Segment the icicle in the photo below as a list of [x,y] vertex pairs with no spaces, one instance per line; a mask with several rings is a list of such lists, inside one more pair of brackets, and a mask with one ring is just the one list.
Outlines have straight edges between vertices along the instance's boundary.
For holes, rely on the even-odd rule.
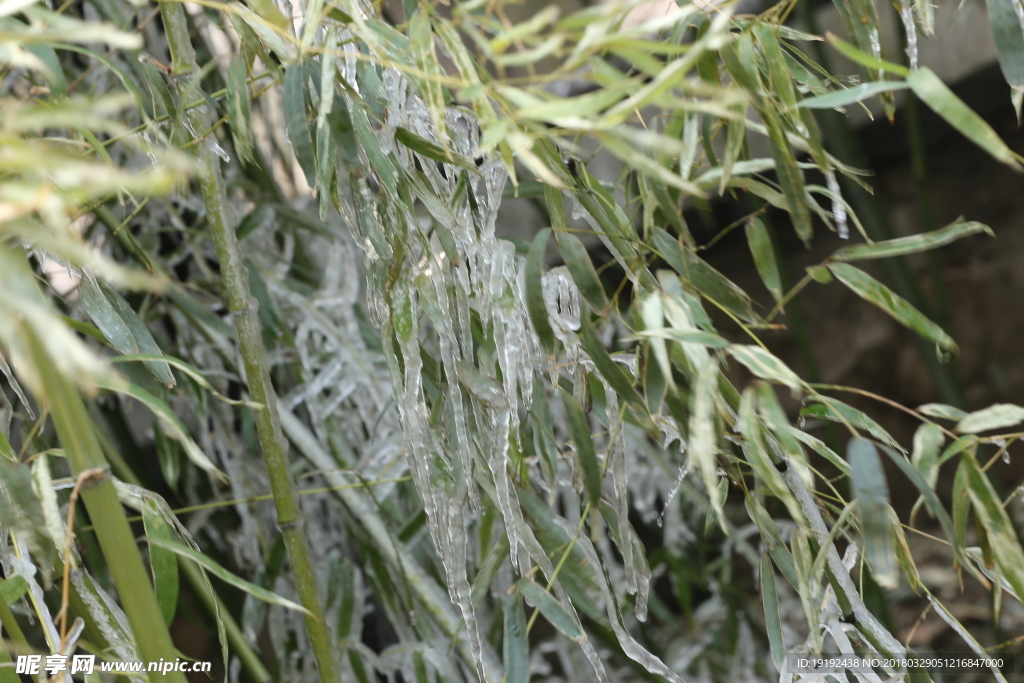
[[214,138],[212,134],[206,138],[206,144],[208,148],[225,162],[231,162],[231,157],[227,153]]
[[[828,169],[825,174],[828,188],[832,196],[832,212],[836,222],[837,232],[840,239],[849,239],[848,217],[845,205],[844,205],[840,186],[836,177],[834,170]],[[907,0],[900,0],[904,2]]]
[[912,0],[899,0],[899,12],[905,31],[907,39],[907,43],[906,52],[908,56],[911,71],[916,71],[918,68],[918,55],[917,30],[913,12],[913,4]]

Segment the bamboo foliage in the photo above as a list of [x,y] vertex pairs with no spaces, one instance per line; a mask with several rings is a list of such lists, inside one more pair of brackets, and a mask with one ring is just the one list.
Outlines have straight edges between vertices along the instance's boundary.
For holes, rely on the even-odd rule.
[[[50,652],[71,652],[70,613],[105,658],[176,659],[167,627],[180,613],[179,567],[209,609],[229,680],[370,681],[380,675],[418,681],[620,680],[622,669],[659,680],[801,679],[787,669],[786,652],[907,654],[857,577],[892,591],[905,583],[931,600],[972,649],[978,642],[931,593],[892,508],[886,459],[911,481],[961,570],[1006,600],[1024,594],[1019,537],[978,453],[1016,438],[1024,409],[1004,404],[971,413],[938,403],[907,410],[923,424],[909,452],[870,416],[837,398],[846,388],[810,383],[771,352],[765,334],[811,280],[849,289],[948,355],[958,351],[951,334],[869,272],[863,261],[904,256],[993,231],[972,221],[886,242],[869,240],[837,181],[864,175],[834,157],[813,113],[879,97],[889,117],[896,115],[894,92],[907,89],[995,160],[1019,170],[1021,158],[916,57],[917,32],[934,33],[929,3],[900,3],[911,68],[887,61],[880,48],[880,20],[872,0],[838,1],[851,35],[826,44],[862,67],[863,83],[846,88],[805,55],[806,43],[823,39],[792,26],[789,1],[758,15],[737,15],[730,4],[683,3],[636,23],[640,1],[599,4],[570,14],[550,5],[522,23],[509,22],[502,3],[465,2],[444,11],[411,1],[385,10],[357,0],[307,3],[297,17],[290,3],[159,3],[160,29],[147,8],[116,0],[83,0],[53,11],[31,2],[0,2],[0,285],[0,358],[4,552],[0,618],[7,640],[23,641],[12,611],[33,610]],[[768,313],[706,260],[684,211],[696,202],[741,195],[753,210],[743,224],[754,265],[777,306]],[[825,229],[851,240],[786,290],[767,213],[781,215],[805,244]],[[531,243],[497,236],[509,196],[528,197],[547,214]],[[989,3],[1001,64],[1014,88],[1015,37],[1004,7]],[[141,402],[151,422],[153,468],[146,464],[129,402]],[[620,180],[607,183],[588,152],[596,147],[622,165]],[[744,604],[721,588],[752,567],[757,577]],[[834,422],[849,443],[844,456],[813,433],[824,422]],[[142,512],[145,556],[135,546],[122,503]],[[957,477],[951,509],[935,491],[942,466]],[[204,505],[186,528],[164,499]],[[665,603],[666,590],[687,610],[692,627],[680,628]],[[199,566],[242,592],[219,595]],[[826,472],[850,478],[850,497],[836,490]],[[230,522],[210,512],[209,501],[233,511]],[[58,594],[64,611],[51,613],[45,593]],[[782,408],[786,397],[801,404],[797,420]],[[729,627],[724,613],[743,614],[742,626]],[[755,378],[737,387],[737,367]],[[388,631],[382,645],[366,624]],[[967,547],[969,524],[981,546]]]

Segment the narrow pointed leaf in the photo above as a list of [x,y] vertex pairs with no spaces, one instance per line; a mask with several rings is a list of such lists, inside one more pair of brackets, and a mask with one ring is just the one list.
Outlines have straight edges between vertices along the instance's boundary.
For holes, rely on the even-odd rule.
[[317,183],[316,164],[307,107],[308,95],[307,72],[302,64],[294,64],[285,70],[284,95],[285,119],[290,141],[295,155],[310,187],[316,187]]
[[857,437],[850,441],[847,452],[847,458],[850,464],[853,494],[857,502],[857,510],[867,558],[873,577],[884,588],[895,588],[898,584],[898,567],[890,540],[889,520],[886,512],[889,502],[889,493],[882,464],[875,446],[869,440]]
[[231,60],[228,69],[227,92],[227,107],[230,120],[230,127],[235,149],[239,157],[248,162],[252,163],[254,146],[249,100],[246,79],[247,74],[245,60],[239,55],[235,55]]
[[506,601],[504,611],[503,659],[505,666],[505,683],[529,683],[529,645],[526,620],[521,596],[518,592],[510,595]]
[[605,311],[608,306],[608,301],[605,291],[587,251],[580,240],[575,235],[565,232],[556,232],[555,235],[563,258],[580,292],[590,305],[597,311]]
[[745,366],[754,374],[764,379],[777,381],[786,385],[794,392],[800,392],[802,387],[801,379],[778,358],[758,346],[734,344],[728,347],[729,353]]
[[761,592],[772,661],[780,672],[785,661],[786,651],[785,642],[782,629],[777,590],[773,565],[768,554],[762,554],[760,564]]
[[759,218],[754,217],[746,223],[746,235],[749,247],[758,273],[769,292],[777,302],[783,297],[783,290],[773,245],[767,227]]
[[962,418],[956,427],[956,431],[963,433],[977,433],[1014,426],[1024,421],[1024,408],[1010,404],[997,404],[985,409],[971,413]]
[[602,475],[600,466],[598,462],[589,425],[583,407],[569,392],[563,392],[562,397],[568,423],[575,445],[584,486],[589,502],[595,507],[600,500],[602,488]]
[[543,347],[550,354],[555,350],[555,337],[548,318],[548,314],[543,293],[543,264],[548,239],[550,235],[550,229],[546,229],[539,232],[534,238],[530,248],[525,272],[527,308],[533,326]]
[[564,634],[574,641],[579,641],[586,637],[578,623],[558,600],[542,587],[530,579],[524,577],[516,583],[517,590],[528,600],[533,603],[551,624]]
[[[179,590],[178,564],[174,553],[157,545],[151,545],[149,556],[151,569],[158,603],[165,622],[169,626],[176,612]],[[150,539],[158,539],[164,541],[173,541],[172,530],[153,502],[143,501],[142,513],[146,536]]]
[[863,271],[851,265],[843,263],[836,263],[828,266],[830,271],[856,294],[867,301],[874,304],[901,323],[933,342],[939,347],[948,351],[957,351],[957,345],[944,330],[925,316],[904,299]]
[[877,81],[859,85],[804,99],[799,103],[799,107],[810,109],[832,109],[842,107],[862,101],[880,93],[910,88],[908,83],[896,81]]
[[845,262],[879,258],[884,258],[908,255],[940,247],[967,236],[979,233],[984,233],[994,237],[993,230],[983,223],[957,221],[941,229],[926,233],[870,244],[850,245],[839,250],[831,257],[833,260]]

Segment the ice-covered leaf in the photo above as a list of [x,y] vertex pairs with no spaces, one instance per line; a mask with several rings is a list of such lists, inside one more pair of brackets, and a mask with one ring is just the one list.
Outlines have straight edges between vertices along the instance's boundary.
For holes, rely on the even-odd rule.
[[563,392],[562,397],[568,423],[575,445],[584,486],[589,502],[596,507],[600,499],[602,488],[602,473],[597,458],[589,425],[583,408],[577,400],[569,393]]
[[521,595],[517,592],[509,596],[505,603],[504,612],[503,655],[506,670],[505,679],[506,683],[528,683],[529,677],[529,642],[525,615]]
[[579,624],[560,602],[546,590],[529,578],[524,577],[516,583],[516,590],[537,608],[553,626],[574,641],[579,641],[586,637]]

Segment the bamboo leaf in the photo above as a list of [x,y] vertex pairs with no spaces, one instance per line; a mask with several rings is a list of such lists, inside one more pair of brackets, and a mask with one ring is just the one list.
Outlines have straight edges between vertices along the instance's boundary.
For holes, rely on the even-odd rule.
[[[179,588],[178,565],[174,553],[157,545],[150,545],[150,563],[157,600],[165,623],[169,626],[173,620],[177,607]],[[169,542],[173,540],[172,529],[161,514],[153,501],[144,500],[141,509],[146,535],[150,539],[157,539]]]
[[910,87],[908,83],[896,81],[877,81],[865,83],[801,100],[798,106],[802,108],[813,109],[832,109],[839,108],[862,101],[880,93],[906,89]]
[[534,238],[530,248],[525,272],[527,308],[533,326],[544,349],[550,354],[554,352],[555,346],[555,336],[548,319],[548,314],[544,298],[542,280],[544,257],[548,239],[550,235],[550,229],[546,229],[539,232]]
[[733,344],[728,347],[729,353],[744,365],[754,374],[764,379],[777,381],[789,387],[793,392],[798,394],[802,388],[802,383],[799,377],[778,358],[758,346]]
[[605,291],[587,251],[580,240],[574,234],[556,231],[555,235],[560,251],[577,287],[582,295],[593,308],[598,311],[605,311],[608,307],[608,301]]
[[586,415],[581,404],[569,392],[562,392],[562,398],[568,424],[574,442],[584,486],[589,502],[596,507],[600,500],[602,489],[602,473],[598,461]]
[[787,208],[793,221],[793,225],[798,237],[806,243],[810,240],[813,234],[810,211],[807,201],[803,176],[797,164],[793,149],[787,139],[785,131],[776,115],[767,108],[763,108],[761,113],[768,130],[772,157],[774,161],[779,183],[785,196]]
[[159,357],[164,355],[149,330],[124,298],[104,282],[100,281],[99,285],[104,295],[127,326],[135,343],[134,345],[140,353],[151,357],[143,362],[145,367],[159,382],[166,389],[174,388],[176,381],[167,363]]
[[987,12],[998,56],[1000,66],[1005,79],[1010,86],[1019,90],[1024,88],[1024,35],[1019,12],[1021,7],[1016,0],[986,0]]
[[286,126],[293,150],[309,186],[317,187],[316,163],[307,109],[309,98],[309,88],[306,82],[307,74],[303,64],[295,63],[286,69],[284,84],[284,102]]
[[519,591],[509,596],[505,603],[504,612],[503,659],[505,666],[505,683],[529,683],[529,645],[527,627],[522,601]]
[[535,605],[548,621],[560,631],[574,641],[580,641],[586,637],[578,623],[558,600],[542,587],[528,578],[525,577],[516,582],[516,589],[522,596]]
[[801,410],[801,416],[820,418],[862,429],[890,447],[900,452],[906,452],[892,436],[877,423],[861,411],[834,398],[818,395],[811,398],[818,404],[807,406]]
[[963,417],[957,425],[955,430],[961,433],[976,433],[1014,426],[1024,421],[1024,408],[1010,404],[997,404],[985,409],[971,413]]
[[227,481],[227,476],[217,468],[189,435],[185,426],[166,403],[152,394],[138,386],[124,380],[104,378],[97,378],[97,385],[101,388],[120,393],[135,399],[144,404],[160,422],[167,435],[180,443],[183,447],[187,456],[194,464],[221,481]]
[[4,580],[0,585],[0,599],[8,605],[12,605],[22,597],[29,589],[29,585],[23,576],[16,574]]
[[439,162],[449,163],[471,171],[477,174],[477,166],[471,159],[446,149],[402,127],[398,127],[395,131],[395,139],[411,150],[421,155]]
[[942,246],[967,236],[979,233],[984,233],[994,237],[993,231],[986,225],[976,222],[964,222],[960,220],[936,231],[870,244],[860,244],[847,246],[835,252],[831,258],[834,260],[848,262],[869,259],[895,257],[917,253]]
[[759,218],[753,217],[746,223],[746,235],[749,247],[758,273],[766,287],[776,301],[782,300],[783,292],[778,266],[776,262],[774,248],[767,227]]
[[217,563],[207,555],[176,541],[160,538],[147,538],[149,545],[158,547],[195,562],[205,569],[225,582],[262,601],[307,614],[307,610],[300,605],[239,577],[233,574]]
[[895,319],[934,343],[940,348],[949,351],[957,352],[957,345],[943,329],[923,315],[907,301],[860,269],[845,263],[836,263],[828,266],[829,270],[855,293],[865,300],[876,305]]
[[[900,65],[886,61],[878,57],[865,53],[831,33],[826,33],[826,39],[844,56],[869,70],[882,71],[905,77],[911,73],[909,69]],[[879,23],[877,17],[869,25],[876,28]]]
[[692,393],[688,451],[698,467],[713,511],[724,528],[725,522],[722,511],[724,500],[719,487],[719,480],[716,449],[715,407],[719,374],[719,370],[713,358],[708,358],[699,369]]
[[581,314],[581,326],[579,331],[581,345],[600,374],[614,391],[632,407],[635,415],[645,426],[653,427],[647,406],[634,386],[634,381],[626,374],[621,365],[613,360],[605,347],[597,337],[595,330],[585,315]]
[[949,405],[934,403],[930,403],[921,406],[917,408],[918,412],[931,417],[959,421],[966,417],[967,413],[961,409]]
[[772,660],[777,670],[781,671],[786,657],[786,648],[782,629],[777,590],[773,565],[768,554],[761,554],[760,568],[761,592]]
[[889,492],[880,458],[874,445],[865,438],[854,438],[848,443],[847,456],[850,465],[853,495],[857,503],[857,510],[867,558],[872,574],[879,585],[889,589],[898,587],[898,567],[890,538],[889,519],[886,512],[889,502]]
[[938,452],[945,439],[942,430],[936,425],[927,423],[920,426],[916,431],[914,436],[911,462],[927,483],[933,490],[938,477]]
[[429,14],[420,8],[412,17],[409,28],[409,38],[410,48],[418,68],[423,75],[420,80],[422,85],[422,94],[437,132],[437,140],[447,156],[448,151],[447,138],[447,127],[445,109],[445,95],[441,81],[444,71],[437,59]]
[[1019,161],[1017,156],[982,118],[965,104],[927,67],[923,67],[908,76],[907,81],[917,97],[931,108],[962,134],[999,161],[1018,171],[1024,170]]
[[230,127],[235,149],[238,156],[251,164],[254,158],[253,154],[254,146],[248,91],[246,81],[247,72],[245,59],[238,55],[234,55],[231,60],[228,68],[227,91],[227,108],[230,119]]

